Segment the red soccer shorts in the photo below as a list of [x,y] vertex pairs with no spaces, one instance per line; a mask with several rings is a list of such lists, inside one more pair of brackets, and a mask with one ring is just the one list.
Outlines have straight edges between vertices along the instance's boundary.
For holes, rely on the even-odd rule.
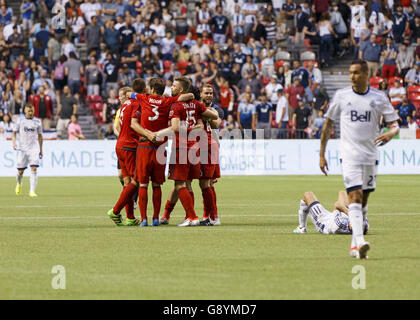
[[217,143],[213,143],[208,145],[207,163],[201,163],[200,168],[200,179],[215,179],[220,177],[219,155],[219,147]]
[[[169,174],[168,179],[178,181],[184,181],[196,179],[200,178],[200,163],[194,164],[191,163],[187,156],[186,163],[184,164],[180,163],[179,149],[175,149],[177,150],[172,150],[171,157],[171,163],[169,166]],[[174,153],[176,157],[176,163],[175,165],[173,157]]]
[[149,146],[138,146],[137,151],[137,158],[136,173],[135,180],[141,184],[148,184],[150,179],[153,183],[162,184],[165,182],[165,169],[166,163],[161,164],[157,157],[157,147]]
[[122,176],[125,177],[133,177],[135,173],[136,165],[136,150],[137,149],[133,148],[121,147],[123,148],[118,148],[117,147],[116,152],[118,159],[122,172]]

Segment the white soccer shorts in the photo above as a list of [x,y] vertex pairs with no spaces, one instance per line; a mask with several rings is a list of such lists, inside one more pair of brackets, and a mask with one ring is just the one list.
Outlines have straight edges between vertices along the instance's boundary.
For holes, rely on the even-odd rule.
[[35,148],[26,151],[20,150],[18,150],[17,159],[17,169],[26,169],[28,165],[32,167],[34,166],[38,167],[40,162],[39,155],[39,149]]
[[317,201],[309,206],[309,213],[312,221],[317,231],[323,234],[334,234],[339,228],[335,222],[335,215],[331,212],[327,210]]
[[350,192],[354,190],[361,189],[366,192],[371,192],[375,190],[376,186],[377,169],[377,165],[356,165],[346,164],[344,161],[342,164],[342,173],[344,182],[347,192]]

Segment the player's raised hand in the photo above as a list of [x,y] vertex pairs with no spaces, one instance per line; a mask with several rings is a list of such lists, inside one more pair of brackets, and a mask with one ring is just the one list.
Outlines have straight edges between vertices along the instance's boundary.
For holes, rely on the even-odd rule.
[[324,175],[328,176],[328,169],[329,171],[327,160],[326,161],[325,157],[320,157],[320,161],[319,165],[321,170],[324,174]]

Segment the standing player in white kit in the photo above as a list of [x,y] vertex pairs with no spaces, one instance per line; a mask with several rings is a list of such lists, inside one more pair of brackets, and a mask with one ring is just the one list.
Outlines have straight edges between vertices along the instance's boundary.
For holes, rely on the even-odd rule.
[[[342,173],[349,200],[348,212],[349,220],[353,230],[349,256],[357,256],[361,259],[367,258],[367,252],[370,248],[369,242],[365,241],[363,234],[363,225],[367,215],[367,205],[369,194],[375,189],[378,160],[377,146],[384,145],[389,141],[399,132],[398,117],[387,96],[382,92],[368,86],[368,67],[365,60],[354,60],[349,69],[352,86],[337,90],[326,114],[326,118],[321,135],[320,161],[319,165],[322,172],[327,176],[328,164],[324,154],[334,120],[340,120],[341,135],[340,140],[340,160],[342,164]],[[391,130],[386,133],[379,135],[380,131],[379,127],[381,115]]]
[[[18,151],[17,158],[17,168],[18,172],[16,180],[18,181],[15,189],[16,195],[21,195],[23,172],[27,167],[29,165],[31,169],[30,176],[30,188],[29,197],[37,197],[36,190],[38,177],[37,176],[37,169],[39,166],[39,162],[42,157],[42,144],[43,140],[42,133],[42,124],[40,119],[34,117],[34,107],[32,103],[27,103],[24,108],[25,117],[20,117],[17,122],[13,130],[12,141],[14,149]],[[16,136],[19,133],[18,145],[16,142]]]

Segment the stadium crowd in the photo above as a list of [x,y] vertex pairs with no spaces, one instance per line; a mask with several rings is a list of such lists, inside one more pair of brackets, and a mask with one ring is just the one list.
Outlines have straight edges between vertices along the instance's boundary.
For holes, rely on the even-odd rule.
[[215,101],[226,113],[220,130],[245,129],[264,129],[264,138],[318,138],[324,121],[323,115],[328,106],[329,97],[323,85],[322,69],[330,67],[334,60],[345,56],[364,59],[368,62],[372,85],[386,92],[399,114],[401,127],[419,128],[420,118],[417,111],[420,104],[420,1],[401,0],[371,1],[322,0],[302,1],[281,0],[256,3],[252,0],[213,0],[207,1],[153,0],[23,0],[16,9],[11,8],[14,1],[0,0],[0,136],[9,131],[13,121],[22,114],[25,103],[29,101],[35,105],[35,115],[41,119],[44,129],[56,128],[58,138],[85,139],[76,116],[85,110],[92,114],[101,128],[99,136],[106,139],[115,139],[112,128],[112,122],[119,105],[117,94],[119,87],[130,86],[134,79],[140,77],[147,81],[154,77],[164,78],[166,85],[165,93],[169,95],[172,81],[176,76],[185,75],[198,87],[210,82],[215,90]]

